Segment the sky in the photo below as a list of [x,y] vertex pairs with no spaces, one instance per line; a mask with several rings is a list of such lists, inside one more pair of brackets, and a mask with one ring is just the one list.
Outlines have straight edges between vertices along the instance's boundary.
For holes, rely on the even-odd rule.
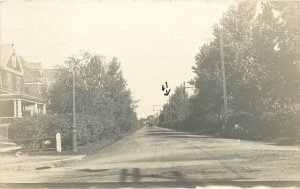
[[194,78],[192,67],[195,63],[195,56],[202,45],[213,39],[212,32],[212,26],[219,21],[222,15],[234,1],[193,0],[186,1],[92,1],[25,1],[3,2],[0,5],[0,43],[14,43],[17,53],[24,57],[28,62],[42,62],[44,68],[54,68],[58,64],[62,64],[68,56],[84,51],[102,55],[108,60],[115,56],[121,63],[121,67],[125,78],[132,93],[134,100],[138,100],[138,106],[137,110],[138,117],[144,117],[157,112],[166,101],[167,97],[163,95],[162,86],[166,81],[172,93],[175,87]]

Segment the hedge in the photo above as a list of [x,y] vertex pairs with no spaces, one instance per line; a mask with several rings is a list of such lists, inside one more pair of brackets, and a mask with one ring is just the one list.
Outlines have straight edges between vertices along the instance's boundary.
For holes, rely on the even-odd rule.
[[[52,141],[55,145],[55,137],[56,133],[61,133],[62,138],[62,142],[63,148],[67,149],[71,148],[72,120],[72,114],[61,114],[59,115],[46,115],[26,116],[22,118],[18,118],[14,119],[12,124],[9,128],[9,139],[13,141],[17,144],[22,146],[25,148],[38,149],[42,148],[42,141],[36,139],[46,139]],[[131,125],[132,123],[121,120],[123,123],[118,122],[114,121],[109,121],[101,119],[101,117],[87,115],[85,114],[76,114],[76,121],[78,141],[81,145],[85,144],[89,142],[93,142],[98,140],[102,138],[107,138],[121,133],[129,131],[130,127],[136,125]],[[122,126],[125,128],[120,128]]]

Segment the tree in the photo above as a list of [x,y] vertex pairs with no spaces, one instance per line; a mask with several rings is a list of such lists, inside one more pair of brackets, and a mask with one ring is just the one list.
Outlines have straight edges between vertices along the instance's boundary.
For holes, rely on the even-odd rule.
[[88,52],[84,52],[79,56],[73,56],[68,58],[65,65],[58,67],[55,83],[50,91],[50,103],[49,108],[54,113],[66,113],[70,114],[72,111],[72,76],[71,72],[74,66],[76,86],[75,85],[76,105],[76,113],[79,114],[79,119],[78,124],[82,124],[83,132],[88,132],[100,136],[103,132],[114,133],[126,132],[132,128],[138,126],[137,117],[135,111],[135,103],[132,98],[131,93],[122,74],[120,64],[115,57],[107,64],[102,56],[98,55],[92,55]]
[[[178,122],[182,122],[189,114],[189,112],[188,94],[184,91],[182,86],[180,87],[176,87],[173,94],[172,94],[170,98],[170,102],[166,104],[164,104],[163,108],[159,116],[159,125],[166,125],[170,124],[170,115],[172,112],[172,119],[174,123]],[[171,105],[171,113],[170,110],[170,103]]]
[[106,99],[110,99],[113,103],[113,110],[114,119],[116,122],[116,124],[120,125],[120,128],[125,131],[128,130],[131,125],[137,123],[133,123],[129,120],[134,120],[134,122],[138,122],[137,121],[136,113],[134,111],[136,107],[131,95],[131,90],[127,89],[127,85],[126,81],[123,76],[122,72],[120,68],[120,64],[115,56],[109,63],[104,78],[104,84],[103,86],[105,91],[106,91],[105,95]]
[[[213,29],[214,39],[209,43],[202,46],[195,59],[196,61],[194,68],[195,77],[192,82],[195,86],[196,90],[196,95],[191,98],[192,105],[191,108],[192,113],[191,120],[195,119],[206,123],[212,116],[217,117],[222,114],[223,108],[222,81],[220,71],[220,32],[223,32],[224,50],[224,57],[226,74],[227,92],[230,115],[238,113],[243,113],[249,116],[253,120],[261,119],[262,115],[267,112],[276,113],[281,109],[292,105],[298,92],[299,81],[299,70],[294,62],[300,59],[299,53],[300,37],[299,13],[300,9],[299,2],[255,2],[243,1],[231,6],[221,19],[219,24],[214,25]],[[210,124],[199,124],[199,127],[206,127]]]

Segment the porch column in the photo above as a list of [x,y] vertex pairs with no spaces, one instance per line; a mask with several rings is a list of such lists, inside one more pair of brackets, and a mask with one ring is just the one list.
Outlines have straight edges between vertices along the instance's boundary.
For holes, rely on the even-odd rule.
[[46,104],[43,104],[43,114],[46,114]]
[[14,112],[13,117],[17,117],[17,100],[13,100],[14,104],[13,102],[13,110]]
[[18,106],[17,111],[17,115],[18,117],[22,117],[22,104],[21,100],[17,100],[17,108]]
[[38,114],[38,107],[36,102],[34,105],[34,114]]

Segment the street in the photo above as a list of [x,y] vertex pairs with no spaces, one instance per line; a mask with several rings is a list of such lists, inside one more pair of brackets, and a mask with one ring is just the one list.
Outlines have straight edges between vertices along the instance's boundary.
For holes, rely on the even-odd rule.
[[256,181],[295,181],[299,179],[300,169],[300,152],[298,147],[289,147],[230,139],[223,139],[206,136],[195,135],[156,127],[154,128],[143,127],[130,136],[127,137],[98,153],[76,163],[67,165],[64,167],[31,171],[1,171],[1,183],[18,183],[67,182],[171,182],[190,182],[210,180],[211,181],[243,181],[247,180]]

